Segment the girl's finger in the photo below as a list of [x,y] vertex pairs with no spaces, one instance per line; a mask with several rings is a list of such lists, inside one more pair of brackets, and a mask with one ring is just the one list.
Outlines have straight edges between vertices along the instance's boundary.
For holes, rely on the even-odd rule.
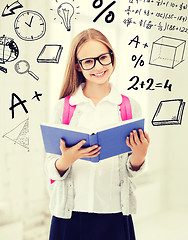
[[86,140],[83,140],[81,141],[72,147],[75,148],[78,150],[85,144]]
[[61,152],[65,151],[66,147],[65,141],[62,139],[60,141],[60,148]]
[[144,132],[144,135],[148,142],[149,144],[150,140],[148,133]]
[[145,138],[144,134],[142,130],[143,129],[139,129],[140,139],[142,143],[144,142]]
[[135,143],[138,144],[140,143],[140,139],[139,138],[136,130],[133,130],[133,134]]
[[100,153],[100,151],[98,151],[94,154],[93,152],[93,154],[89,153],[84,155],[83,157],[87,157],[92,158],[98,156]]
[[129,140],[129,137],[127,135],[126,142],[127,146],[131,148],[132,147]]
[[98,148],[100,146],[96,145],[93,145],[93,146],[83,149],[80,150],[82,154],[86,154]]
[[97,148],[87,153],[90,155],[96,154],[101,148],[102,147],[97,147]]
[[130,143],[132,146],[133,147],[137,144],[135,143],[132,131],[130,134]]

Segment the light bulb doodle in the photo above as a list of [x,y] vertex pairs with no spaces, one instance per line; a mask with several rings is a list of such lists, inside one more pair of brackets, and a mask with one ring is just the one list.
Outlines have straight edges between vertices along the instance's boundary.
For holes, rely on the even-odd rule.
[[74,8],[70,3],[66,2],[64,3],[63,3],[57,8],[57,12],[60,17],[62,18],[64,25],[68,32],[69,31],[71,30],[71,19],[74,13]]

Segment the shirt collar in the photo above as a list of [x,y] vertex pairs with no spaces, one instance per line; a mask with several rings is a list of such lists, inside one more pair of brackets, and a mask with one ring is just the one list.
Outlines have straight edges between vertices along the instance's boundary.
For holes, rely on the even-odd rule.
[[[110,83],[111,90],[109,94],[102,99],[101,102],[106,101],[107,101],[113,104],[117,105],[121,104],[122,100],[122,98],[120,93],[116,87],[115,88],[114,84]],[[78,88],[76,92],[73,96],[70,97],[70,105],[76,105],[84,102],[88,102],[92,101],[83,94],[83,89],[85,85],[85,83],[82,83]]]

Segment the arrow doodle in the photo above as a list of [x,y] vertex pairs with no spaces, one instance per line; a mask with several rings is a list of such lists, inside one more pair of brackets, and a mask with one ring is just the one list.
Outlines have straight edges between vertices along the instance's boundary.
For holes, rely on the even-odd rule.
[[21,8],[24,6],[18,2],[20,1],[16,1],[14,2],[10,5],[7,4],[3,11],[2,16],[3,17],[15,14],[14,10],[20,8]]

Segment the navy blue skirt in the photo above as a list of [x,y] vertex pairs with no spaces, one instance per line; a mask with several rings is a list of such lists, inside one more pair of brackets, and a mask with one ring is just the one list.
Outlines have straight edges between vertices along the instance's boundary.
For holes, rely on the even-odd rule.
[[132,218],[131,215],[125,216],[121,213],[105,214],[90,213],[80,212],[72,212],[72,216],[71,219],[58,218],[54,216],[52,217],[50,233],[50,240],[135,240],[135,236]]

